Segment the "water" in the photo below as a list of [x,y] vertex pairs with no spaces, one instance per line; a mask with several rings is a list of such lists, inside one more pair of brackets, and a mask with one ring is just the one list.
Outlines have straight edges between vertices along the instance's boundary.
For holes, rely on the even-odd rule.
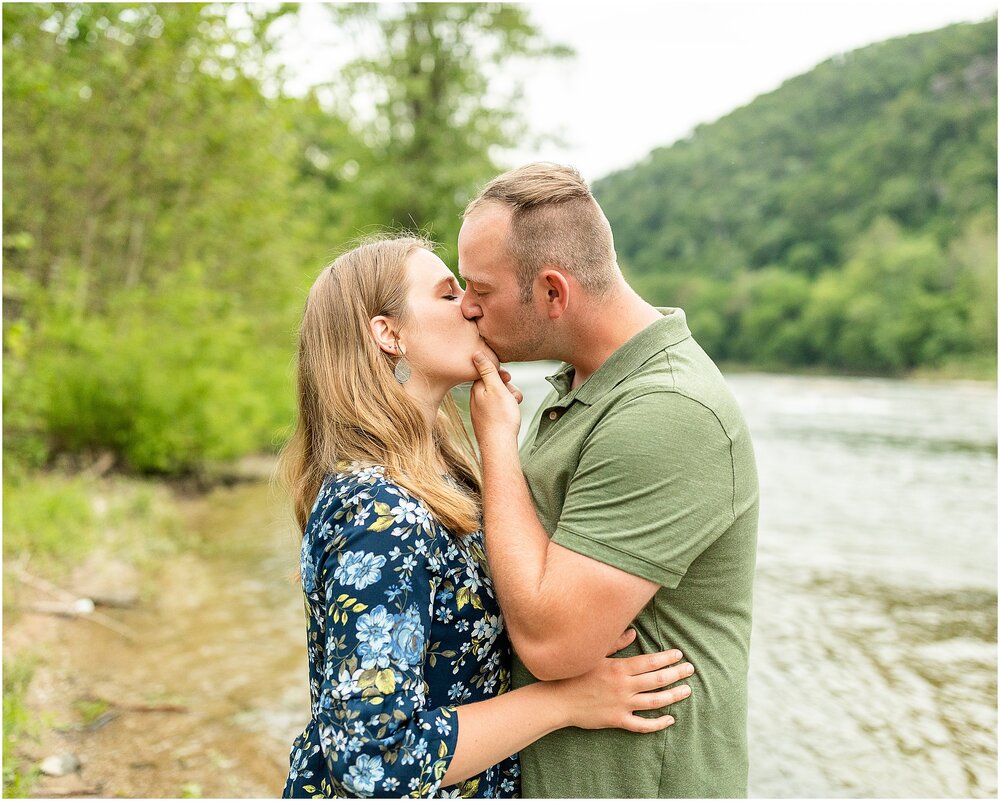
[[758,796],[996,797],[997,790],[997,493],[996,388],[964,383],[927,384],[868,379],[833,379],[744,375],[730,378],[753,433],[759,466],[762,503],[750,683],[751,793]]
[[[761,485],[761,512],[750,679],[751,796],[762,797],[995,797],[997,793],[997,428],[995,387],[973,383],[922,383],[875,379],[823,378],[747,374],[727,379],[744,411],[754,439]],[[514,365],[510,372],[525,394],[525,414],[535,409],[549,388],[543,378],[554,365]]]
[[[995,797],[997,793],[996,392],[994,387],[969,383],[926,384],[885,380],[736,375],[729,379],[749,422],[756,446],[762,499],[750,680],[751,795],[758,797]],[[71,746],[83,758],[87,780],[99,782],[105,795],[174,796],[190,785],[205,796],[274,796],[283,785],[289,743],[308,720],[308,695],[301,596],[289,578],[299,549],[288,515],[268,487],[255,484],[223,489],[187,504],[189,529],[213,545],[208,555],[185,554],[165,562],[152,603],[118,616],[141,634],[133,645],[104,630],[72,628],[84,642],[67,641],[66,668],[76,694],[148,702],[167,700],[186,706],[185,714],[126,713],[90,735],[75,735]],[[514,381],[524,390],[526,417],[541,402],[553,364],[513,365]]]

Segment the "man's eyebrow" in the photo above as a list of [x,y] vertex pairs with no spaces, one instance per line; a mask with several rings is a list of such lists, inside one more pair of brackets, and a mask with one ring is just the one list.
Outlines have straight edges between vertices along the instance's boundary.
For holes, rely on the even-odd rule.
[[482,287],[487,287],[490,285],[488,283],[478,278],[471,276],[460,274],[460,276],[467,286],[470,283],[476,284]]

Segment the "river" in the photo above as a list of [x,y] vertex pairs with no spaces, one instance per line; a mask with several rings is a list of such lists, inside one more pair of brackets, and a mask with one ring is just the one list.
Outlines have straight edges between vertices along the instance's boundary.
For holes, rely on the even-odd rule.
[[[882,379],[739,374],[727,377],[752,431],[760,476],[761,508],[750,679],[751,796],[762,797],[996,797],[997,791],[997,394],[994,386],[973,382],[931,383]],[[535,409],[549,388],[543,377],[552,365],[511,366],[515,382],[525,390],[525,412]]]
[[[762,500],[750,681],[751,796],[761,797],[995,797],[997,793],[997,432],[995,387],[983,384],[737,374],[728,378],[750,424],[758,460]],[[186,502],[187,525],[213,547],[166,562],[152,603],[142,610],[120,613],[143,639],[130,645],[111,634],[88,630],[85,644],[72,645],[72,678],[80,696],[168,699],[185,707],[185,714],[126,714],[72,743],[84,762],[84,775],[110,795],[261,796],[280,792],[290,742],[309,714],[301,596],[290,580],[298,545],[281,502],[266,485],[250,483]],[[545,395],[547,364],[511,367],[525,394],[526,415]]]

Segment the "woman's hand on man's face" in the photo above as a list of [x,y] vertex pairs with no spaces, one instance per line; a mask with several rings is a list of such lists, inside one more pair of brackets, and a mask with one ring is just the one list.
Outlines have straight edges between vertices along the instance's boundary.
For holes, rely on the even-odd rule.
[[505,369],[494,364],[485,351],[475,353],[473,360],[480,375],[480,379],[474,382],[470,394],[470,408],[474,429],[481,448],[503,440],[511,441],[515,444],[521,421],[518,405],[523,399],[522,393],[510,380],[511,376]]

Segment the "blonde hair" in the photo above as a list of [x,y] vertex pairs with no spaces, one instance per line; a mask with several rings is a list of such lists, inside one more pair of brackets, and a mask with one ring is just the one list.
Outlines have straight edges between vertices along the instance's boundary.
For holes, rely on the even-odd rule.
[[583,288],[596,297],[604,295],[620,274],[618,267],[611,228],[603,212],[579,172],[571,167],[542,162],[535,162],[507,172],[493,179],[468,206],[463,214],[465,218],[487,203],[498,203],[511,208],[511,227],[507,244],[508,252],[515,265],[522,302],[530,299],[533,280],[545,263],[558,265],[576,278]]
[[[422,411],[392,375],[396,359],[381,350],[370,333],[369,320],[376,315],[391,317],[403,328],[409,318],[406,262],[417,249],[434,249],[430,241],[406,235],[371,239],[338,257],[318,276],[309,293],[299,333],[297,374],[298,394],[298,417],[295,431],[279,457],[279,475],[291,493],[296,521],[304,532],[313,503],[326,475],[343,470],[345,461],[385,466],[388,477],[423,502],[442,525],[460,536],[478,529],[482,479],[472,444],[450,395],[441,406],[432,432],[428,432]],[[437,471],[439,453],[456,481],[449,483]]]

